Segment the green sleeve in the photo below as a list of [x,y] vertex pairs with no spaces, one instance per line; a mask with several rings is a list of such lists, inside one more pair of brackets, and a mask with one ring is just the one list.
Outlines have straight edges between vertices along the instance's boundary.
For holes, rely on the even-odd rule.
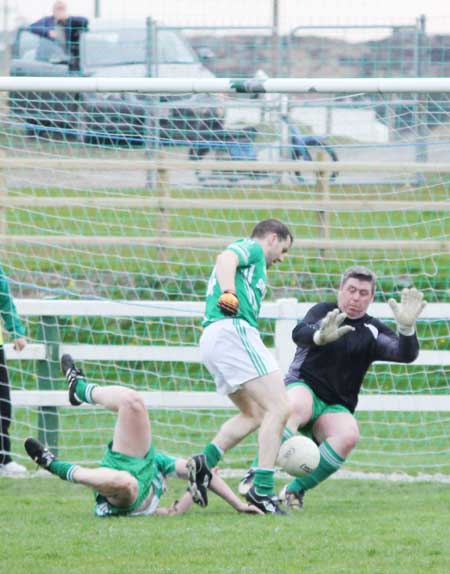
[[155,463],[158,470],[164,477],[172,475],[175,475],[176,471],[175,465],[176,463],[176,458],[172,456],[161,453],[157,453],[155,456]]
[[25,329],[18,315],[9,287],[8,281],[1,267],[0,268],[0,313],[8,332],[12,335],[14,339],[21,337],[25,335]]
[[239,240],[234,242],[226,248],[231,251],[237,255],[239,260],[239,267],[247,267],[258,262],[259,260],[264,259],[264,254],[261,245],[257,242],[251,239],[247,239],[243,240]]

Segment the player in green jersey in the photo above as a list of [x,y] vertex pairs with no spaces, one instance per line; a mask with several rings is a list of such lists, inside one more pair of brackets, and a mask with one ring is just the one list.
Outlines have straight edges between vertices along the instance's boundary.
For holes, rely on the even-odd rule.
[[267,283],[267,268],[278,262],[282,262],[293,242],[293,237],[287,226],[274,218],[258,222],[249,238],[233,242],[218,256],[208,284],[205,315],[203,323],[204,329],[200,342],[202,361],[214,378],[218,392],[227,395],[239,409],[239,414],[226,421],[212,442],[207,445],[202,453],[188,460],[189,478],[194,501],[203,506],[207,506],[207,490],[212,468],[216,466],[223,454],[259,427],[258,444],[259,467],[255,470],[254,484],[247,494],[247,500],[266,513],[283,514],[274,492],[274,468],[284,426],[289,414],[289,408],[281,372],[275,359],[263,343],[257,329],[258,318]]
[[[181,514],[190,508],[193,501],[191,492],[186,492],[182,498],[167,508],[158,508],[160,499],[165,489],[165,477],[173,475],[186,480],[188,476],[186,460],[156,453],[152,444],[150,422],[143,399],[137,391],[120,386],[101,386],[87,383],[81,370],[76,367],[70,355],[63,355],[61,365],[69,387],[69,402],[76,407],[84,402],[100,405],[118,414],[112,442],[108,445],[99,468],[87,468],[59,460],[36,439],[28,438],[25,442],[25,448],[29,456],[40,466],[64,480],[75,482],[92,488],[95,492],[95,515],[100,516],[141,515],[159,514],[170,515]],[[239,512],[262,513],[255,507],[242,503],[221,478],[216,473],[211,479],[211,488],[234,508]]]

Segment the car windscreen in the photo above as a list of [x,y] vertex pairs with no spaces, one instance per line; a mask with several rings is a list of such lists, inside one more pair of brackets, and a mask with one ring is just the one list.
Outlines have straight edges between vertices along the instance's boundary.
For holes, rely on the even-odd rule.
[[16,40],[15,51],[15,57],[27,61],[38,61],[54,63],[68,62],[68,55],[62,46],[54,40],[40,36],[27,30],[21,30]]
[[[142,29],[136,30],[102,31],[91,31],[84,34],[83,45],[84,62],[87,67],[97,67],[130,64],[142,64],[146,62],[146,30]],[[158,30],[157,42],[158,64],[191,64],[197,61],[194,52],[182,37],[174,31],[168,30]]]

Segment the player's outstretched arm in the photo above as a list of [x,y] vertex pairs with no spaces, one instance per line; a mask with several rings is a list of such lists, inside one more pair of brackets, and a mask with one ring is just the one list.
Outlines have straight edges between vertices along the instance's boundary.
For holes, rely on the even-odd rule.
[[175,501],[170,507],[161,507],[156,510],[156,515],[165,516],[172,516],[182,514],[188,511],[192,507],[193,503],[193,499],[191,493],[187,491],[180,499]]
[[[259,509],[246,503],[242,502],[239,498],[217,473],[213,473],[209,488],[239,512],[255,514],[263,514]],[[179,501],[175,501],[170,507],[164,508],[159,508],[155,514],[162,515],[171,516],[184,513],[192,506],[193,501],[191,493],[188,490]],[[188,476],[186,465],[186,459],[177,459],[175,468],[177,477],[186,480]]]
[[254,506],[241,501],[228,485],[217,473],[213,473],[213,475],[209,485],[209,488],[229,504],[236,510],[241,513],[259,514],[263,516],[263,512]]
[[314,333],[313,338],[315,344],[319,346],[325,345],[334,341],[340,338],[344,335],[354,330],[354,327],[347,325],[341,326],[347,316],[345,313],[341,313],[338,308],[328,312],[321,322],[319,329]]
[[406,288],[402,290],[400,303],[398,303],[393,299],[389,299],[388,303],[392,311],[398,327],[400,334],[410,336],[415,333],[415,327],[417,319],[420,315],[426,305],[426,302],[423,298],[423,293],[415,288]]

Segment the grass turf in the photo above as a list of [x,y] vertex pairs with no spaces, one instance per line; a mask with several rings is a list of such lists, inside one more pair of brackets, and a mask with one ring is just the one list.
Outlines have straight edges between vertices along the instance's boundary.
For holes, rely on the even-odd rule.
[[[52,478],[16,480],[2,478],[0,482],[0,512],[7,537],[1,536],[8,547],[2,557],[2,570],[19,574],[63,573],[68,574],[91,573],[114,574],[119,572],[165,574],[192,572],[199,574],[262,574],[297,574],[302,572],[356,574],[441,574],[450,570],[450,557],[447,541],[449,485],[424,483],[402,484],[367,481],[329,481],[307,494],[304,511],[287,517],[259,517],[240,515],[214,496],[207,510],[196,508],[186,515],[172,518],[152,517],[98,519],[92,515],[92,496],[87,489]],[[180,481],[166,496],[168,504],[185,489]]]

